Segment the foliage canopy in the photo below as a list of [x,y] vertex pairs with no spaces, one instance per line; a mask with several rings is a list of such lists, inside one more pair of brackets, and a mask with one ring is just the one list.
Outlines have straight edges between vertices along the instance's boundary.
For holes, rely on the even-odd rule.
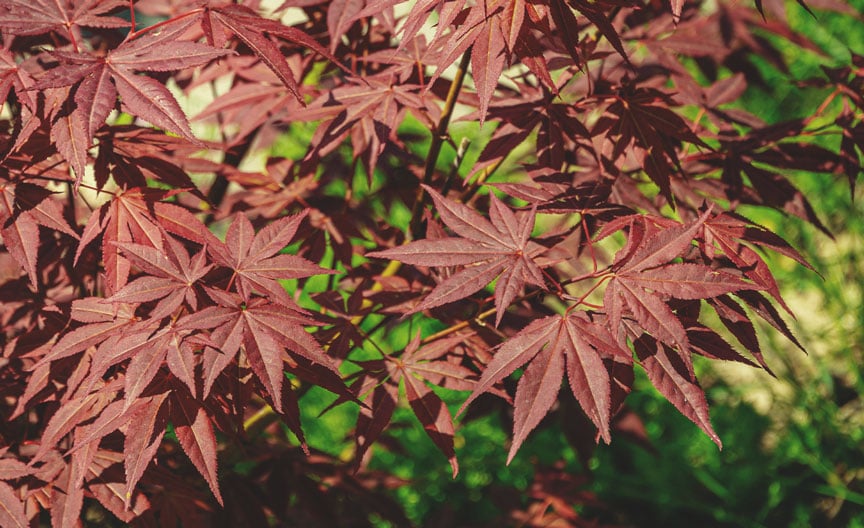
[[[0,174],[0,276],[3,416],[0,456],[0,526],[26,526],[48,516],[55,527],[76,526],[88,512],[104,509],[123,522],[146,526],[317,524],[325,526],[409,521],[386,491],[404,483],[393,474],[368,468],[375,449],[396,449],[387,431],[400,405],[410,409],[457,476],[457,423],[495,414],[513,422],[508,464],[534,429],[554,426],[543,418],[556,413],[582,456],[597,442],[637,428],[625,402],[639,368],[663,396],[720,446],[694,366],[695,355],[770,370],[753,322],[764,321],[800,347],[783,318],[791,315],[763,255],[773,251],[809,268],[808,260],[776,233],[741,214],[742,205],[775,209],[827,231],[792,176],[801,170],[856,184],[864,148],[864,57],[851,53],[849,64],[828,68],[804,83],[822,98],[804,117],[770,124],[738,103],[748,89],[765,84],[764,69],[788,70],[782,48],[820,55],[819,46],[789,28],[783,1],[757,1],[752,9],[734,2],[534,0],[291,0],[269,6],[258,0],[8,0],[0,4],[0,99],[3,103]],[[591,503],[560,467],[539,470],[529,503],[501,506],[510,523],[581,522],[574,503]],[[353,452],[341,458],[306,442],[300,416],[305,396],[312,388],[329,390],[331,405],[354,407]],[[788,7],[855,13],[848,3],[825,0]]]

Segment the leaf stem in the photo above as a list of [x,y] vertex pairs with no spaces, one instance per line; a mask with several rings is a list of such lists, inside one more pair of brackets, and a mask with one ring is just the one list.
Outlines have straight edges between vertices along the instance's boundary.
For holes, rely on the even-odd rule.
[[[445,337],[469,326],[473,323],[478,325],[485,326],[486,324],[484,320],[497,312],[497,308],[493,307],[480,313],[473,318],[468,320],[462,321],[440,331],[426,337],[420,342],[423,344]],[[531,298],[543,293],[544,290],[537,289],[518,298],[513,302],[520,302]]]
[[[140,30],[134,30],[134,25],[132,30],[126,37],[125,41],[130,41],[141,36],[143,34],[147,33],[165,26],[190,16],[195,15],[203,11],[205,8],[197,8],[190,11],[180,14],[147,27]],[[134,15],[133,20],[134,22]]]
[[610,275],[609,272],[612,266],[610,266],[600,271],[595,271],[571,278],[561,282],[561,286],[565,286],[588,279],[602,277],[606,275]]
[[134,4],[134,0],[129,0],[130,25],[131,27],[130,32],[135,32],[137,27],[135,13]]
[[[608,279],[612,278],[613,274],[608,274],[601,277],[600,280],[593,285],[580,297],[574,301],[574,304],[567,308],[566,312],[568,313],[575,308],[580,305],[584,303],[588,296],[592,294],[600,285]],[[596,305],[590,305],[593,307]]]

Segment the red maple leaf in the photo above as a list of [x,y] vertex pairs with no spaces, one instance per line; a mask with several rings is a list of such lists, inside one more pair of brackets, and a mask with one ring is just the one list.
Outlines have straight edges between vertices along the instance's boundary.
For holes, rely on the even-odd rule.
[[177,134],[195,143],[200,144],[191,131],[186,117],[175,98],[162,83],[148,76],[138,75],[138,71],[163,72],[200,66],[229,52],[203,44],[178,40],[189,24],[177,24],[159,33],[151,33],[124,42],[103,56],[88,53],[59,51],[53,54],[60,64],[48,70],[39,80],[38,85],[41,89],[52,88],[65,88],[55,95],[59,100],[52,116],[52,135],[62,156],[74,167],[78,184],[84,173],[87,151],[92,144],[94,134],[103,124],[116,105],[118,94],[126,111],[156,126]]
[[230,4],[211,6],[203,10],[201,17],[201,25],[209,44],[218,47],[224,45],[226,32],[232,33],[252,50],[259,59],[271,69],[300,103],[304,102],[294,75],[280,48],[279,38],[314,51],[341,67],[341,63],[313,38],[298,28],[284,25],[280,22],[262,17],[247,6]]
[[715,269],[703,264],[693,263],[676,263],[671,261],[682,256],[693,247],[692,243],[710,214],[709,209],[700,218],[688,225],[677,225],[660,230],[651,235],[638,238],[635,244],[630,244],[620,251],[613,266],[614,274],[607,287],[604,302],[612,328],[620,328],[624,315],[632,317],[642,328],[660,341],[678,350],[688,367],[692,371],[687,333],[683,324],[667,303],[667,299],[706,299],[741,290],[760,289],[759,285],[748,282],[729,272]]
[[367,175],[370,179],[386,146],[399,145],[399,141],[395,133],[399,123],[403,121],[408,109],[420,119],[428,121],[430,114],[435,115],[437,109],[418,85],[406,84],[393,84],[393,76],[387,73],[374,77],[370,76],[356,83],[346,84],[326,92],[306,107],[290,114],[290,120],[324,121],[312,138],[306,160],[318,159],[335,149],[350,132],[354,158],[361,158],[367,170]]
[[88,0],[76,2],[65,0],[7,0],[0,10],[0,27],[18,35],[37,35],[53,31],[59,32],[74,41],[72,27],[119,28],[129,26],[129,21],[106,14],[128,5],[125,0]]
[[526,282],[545,288],[543,273],[533,259],[541,254],[546,248],[529,240],[534,223],[533,210],[519,217],[496,197],[490,194],[490,221],[463,204],[447,199],[428,186],[423,186],[432,197],[443,222],[461,237],[414,241],[400,247],[366,254],[378,258],[388,258],[414,265],[427,266],[466,266],[435,287],[421,303],[412,309],[412,313],[458,300],[473,294],[498,277],[495,289],[496,325],[500,322],[506,309],[522,290]]
[[[211,306],[185,316],[178,321],[178,329],[213,329],[210,339],[227,360],[210,362],[204,367],[224,369],[227,364],[242,348],[253,371],[271,397],[274,408],[282,413],[282,396],[285,367],[303,379],[308,371],[328,380],[332,384],[341,386],[341,378],[334,360],[327,355],[315,339],[305,330],[305,326],[318,324],[303,313],[258,297],[245,302],[240,296],[208,287],[206,292],[220,305]],[[312,364],[311,370],[305,369],[302,363],[295,360],[295,356]],[[205,379],[213,379],[218,373],[204,372]]]
[[0,232],[7,250],[26,272],[33,286],[39,283],[37,271],[37,263],[39,243],[39,225],[65,233],[77,239],[78,235],[65,221],[60,202],[49,197],[53,194],[43,187],[27,183],[0,184]]
[[[159,202],[158,200],[173,193],[151,189],[134,188],[116,194],[112,200],[93,212],[88,220],[75,256],[76,263],[86,246],[100,235],[102,236],[102,256],[106,271],[107,293],[112,294],[127,284],[131,263],[120,253],[119,244],[132,242],[158,248],[163,246],[163,230],[186,237],[203,244],[209,241],[218,241],[192,214],[176,205]],[[150,211],[156,211],[159,224],[155,223]],[[184,227],[177,227],[184,221],[188,222]],[[195,230],[196,225],[202,225],[202,230]]]
[[227,231],[225,243],[217,241],[208,247],[208,252],[212,255],[214,262],[233,270],[231,281],[244,300],[249,301],[255,291],[271,295],[273,299],[289,307],[297,306],[277,280],[309,277],[313,275],[333,272],[320,267],[301,257],[280,253],[294,236],[300,224],[308,213],[308,210],[300,214],[281,218],[265,227],[256,236],[253,226],[246,216],[239,213],[235,215]]
[[422,346],[419,331],[401,353],[385,356],[383,360],[360,362],[366,368],[356,377],[352,387],[356,393],[363,395],[371,391],[371,396],[366,399],[366,407],[362,408],[358,417],[355,441],[357,446],[356,461],[360,464],[366,452],[389,424],[399,398],[400,383],[404,381],[405,395],[412,410],[436,446],[448,458],[455,478],[458,472],[458,465],[453,444],[455,431],[451,414],[446,405],[427,383],[459,390],[470,390],[475,386],[474,373],[464,365],[446,360],[444,356],[465,339],[464,336],[454,336],[434,341]]
[[533,321],[514,336],[503,343],[487,366],[471,395],[462,406],[460,413],[475,399],[519,368],[528,363],[518,383],[515,399],[514,435],[508,459],[508,464],[527,436],[539,423],[557,399],[562,377],[566,373],[572,392],[605,441],[610,442],[609,427],[611,412],[611,376],[606,362],[616,362],[628,365],[633,362],[630,353],[619,345],[605,326],[595,322],[584,312],[575,310],[562,316],[551,316]]
[[150,313],[151,318],[160,318],[171,314],[185,301],[193,311],[198,309],[198,300],[194,286],[214,265],[205,263],[206,252],[201,251],[191,258],[183,246],[171,236],[164,236],[164,252],[153,247],[131,243],[118,243],[117,245],[128,259],[147,274],[134,280],[118,291],[108,300],[114,302],[144,303],[156,300],[161,300]]

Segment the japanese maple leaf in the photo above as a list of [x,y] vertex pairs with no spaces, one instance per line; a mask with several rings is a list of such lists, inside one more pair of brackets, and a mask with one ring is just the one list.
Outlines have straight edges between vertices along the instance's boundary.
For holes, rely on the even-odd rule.
[[475,384],[473,371],[458,363],[448,361],[444,356],[455,346],[464,341],[464,336],[455,336],[438,340],[422,347],[419,331],[401,354],[388,356],[382,360],[362,362],[365,368],[353,386],[358,393],[372,392],[358,418],[355,440],[357,447],[356,457],[358,464],[368,449],[380,435],[391,420],[399,395],[400,382],[404,381],[405,394],[411,409],[437,447],[449,459],[454,477],[459,472],[453,442],[455,432],[452,417],[445,403],[430,388],[427,383],[444,387],[446,379],[448,388],[460,390],[471,390]]
[[163,392],[157,395],[137,398],[131,406],[126,406],[124,400],[117,400],[107,405],[93,422],[81,427],[75,437],[75,446],[65,454],[70,456],[82,449],[87,449],[88,444],[97,445],[102,438],[119,429],[123,431],[126,437],[124,445],[126,476],[126,501],[131,500],[135,486],[152,460],[164,434],[167,423],[166,417],[168,405],[164,405],[169,393]]
[[134,326],[137,319],[135,315],[135,305],[123,303],[109,303],[98,297],[89,297],[82,299],[78,299],[72,302],[71,319],[85,324],[63,334],[57,341],[51,349],[33,368],[74,355],[111,338],[115,338]]
[[285,86],[300,103],[304,102],[294,75],[280,48],[278,39],[283,39],[318,53],[349,73],[336,58],[308,34],[297,28],[285,25],[278,21],[262,17],[249,7],[229,3],[206,7],[201,14],[201,26],[209,44],[218,47],[225,45],[225,35],[228,31],[233,34],[251,49],[260,60],[278,76]]
[[38,283],[37,264],[39,241],[39,225],[68,234],[77,239],[78,235],[64,219],[60,202],[50,198],[51,192],[42,187],[28,183],[0,184],[0,232],[7,250],[26,272],[31,282],[35,287]]
[[361,158],[366,166],[368,178],[371,178],[380,156],[388,144],[399,143],[395,133],[397,127],[404,119],[406,110],[411,110],[419,119],[428,121],[428,115],[434,112],[433,105],[428,105],[426,96],[422,93],[420,85],[404,84],[392,85],[392,75],[382,75],[374,77],[365,77],[362,82],[347,84],[328,91],[304,108],[291,113],[289,119],[308,121],[324,120],[324,124],[317,129],[312,139],[307,160],[320,158],[337,147],[350,132],[354,157]]
[[159,181],[177,189],[187,189],[203,200],[207,199],[197,188],[189,176],[188,172],[216,172],[220,168],[219,164],[193,156],[200,149],[182,138],[168,135],[156,130],[134,126],[115,126],[105,127],[96,135],[98,142],[98,153],[94,165],[94,177],[98,189],[102,190],[111,177],[118,187],[123,188],[146,187],[154,181]]
[[667,299],[706,299],[741,290],[762,289],[759,285],[748,282],[730,272],[714,269],[704,264],[687,262],[681,263],[671,262],[687,253],[710,213],[710,209],[695,221],[687,225],[680,224],[658,230],[651,235],[643,237],[634,247],[626,247],[620,251],[613,266],[614,276],[609,282],[605,293],[604,304],[612,328],[620,328],[625,313],[630,316],[651,336],[678,351],[688,368],[692,373],[692,362],[689,352],[689,340],[684,325],[678,316],[667,303]]
[[523,365],[528,364],[517,386],[514,415],[514,435],[508,459],[509,463],[527,436],[539,423],[557,399],[562,377],[566,373],[572,392],[605,441],[610,442],[609,423],[611,416],[611,377],[604,359],[628,365],[633,362],[630,353],[620,346],[605,326],[594,322],[586,313],[577,310],[561,316],[551,316],[535,320],[501,345],[487,366],[471,395],[461,407],[460,413],[475,399]]
[[[306,330],[304,326],[318,324],[302,312],[256,297],[246,302],[238,295],[206,287],[207,292],[219,305],[205,308],[182,318],[178,322],[178,327],[185,329],[213,329],[210,338],[228,360],[209,363],[210,368],[224,369],[227,364],[242,348],[253,371],[271,398],[275,409],[282,413],[282,394],[285,368],[304,378],[301,362],[293,360],[294,355],[315,365],[314,372],[334,384],[341,384],[341,378],[334,360],[327,355],[315,339]],[[218,373],[204,372],[205,379],[213,379]]]
[[134,40],[124,42],[103,56],[85,53],[54,52],[60,65],[49,70],[39,79],[39,88],[71,87],[62,106],[52,120],[52,136],[57,144],[58,150],[72,165],[80,182],[86,160],[86,151],[90,148],[95,133],[115,107],[118,94],[128,112],[156,126],[172,132],[200,145],[190,129],[187,119],[175,98],[162,83],[148,76],[138,75],[137,71],[162,72],[189,68],[204,64],[229,52],[203,44],[177,40],[188,26],[177,25],[158,33],[147,34]]
[[526,282],[545,289],[543,273],[533,259],[543,252],[545,248],[528,240],[534,225],[534,212],[518,217],[494,195],[490,195],[490,221],[466,205],[447,199],[428,186],[423,186],[432,197],[443,222],[461,237],[414,241],[400,247],[368,253],[372,257],[394,259],[411,265],[430,266],[466,266],[435,287],[430,294],[410,312],[417,312],[461,299],[476,292],[498,277],[495,288],[496,326],[500,321],[505,310],[520,293]]
[[102,257],[105,265],[108,296],[113,294],[127,284],[130,269],[130,262],[121,252],[117,243],[131,242],[162,249],[164,231],[208,247],[221,242],[191,212],[177,205],[159,201],[177,192],[152,189],[133,188],[116,194],[112,200],[93,212],[87,222],[75,255],[76,264],[86,246],[101,235],[102,239]]
[[118,291],[108,301],[143,303],[161,299],[150,314],[151,318],[160,318],[171,314],[185,301],[193,311],[198,309],[198,301],[194,286],[214,265],[206,263],[206,252],[202,251],[191,258],[185,248],[175,238],[165,235],[164,240],[164,251],[145,245],[130,243],[116,244],[131,262],[147,274],[134,280]]
[[[102,255],[105,267],[107,292],[111,295],[127,284],[130,268],[129,260],[121,255],[119,249],[114,243],[124,243],[128,242],[145,243],[153,247],[161,247],[163,234],[159,228],[153,221],[144,203],[145,199],[151,200],[155,197],[153,191],[138,189],[131,189],[115,195],[114,199],[93,212],[87,222],[75,258],[76,262],[87,245],[101,234],[102,238]],[[161,191],[157,193],[160,197],[165,194]],[[141,208],[137,202],[141,202]]]
[[534,130],[540,127],[537,138],[538,161],[540,165],[560,171],[565,161],[575,148],[586,147],[593,149],[590,144],[591,135],[580,119],[578,108],[574,104],[562,102],[552,91],[525,86],[521,88],[519,94],[511,100],[503,100],[489,111],[489,118],[500,119],[501,123],[495,131],[472,169],[473,174],[500,162],[529,137]]
[[627,151],[632,145],[647,175],[659,186],[662,193],[671,201],[670,174],[681,169],[677,153],[678,144],[683,141],[707,148],[709,147],[696,135],[682,118],[670,109],[675,103],[669,96],[657,90],[639,87],[635,89],[625,85],[607,111],[611,115],[600,119],[591,132],[595,134],[608,129],[614,145],[612,159],[616,159]]
[[277,280],[308,277],[313,275],[333,272],[320,267],[301,257],[280,253],[294,236],[300,224],[308,213],[307,209],[301,214],[285,217],[273,222],[264,228],[256,235],[249,219],[244,214],[236,213],[227,231],[225,243],[217,242],[207,248],[216,263],[233,270],[232,281],[238,293],[247,301],[251,299],[253,291],[269,294],[276,301],[291,307],[297,306]]
[[[406,27],[414,20],[425,18],[431,10],[442,4],[438,24],[438,29],[431,45],[440,48],[436,71],[429,83],[434,83],[444,70],[454,64],[461,55],[469,50],[472,69],[472,74],[479,98],[480,122],[484,121],[490,102],[507,59],[505,40],[502,25],[507,25],[500,17],[505,9],[505,0],[485,0],[464,9],[464,2],[455,2],[448,6],[446,2],[435,0],[417,3],[409,15]],[[461,23],[446,35],[442,32],[459,18]],[[412,34],[405,38],[413,38]]]
[[[518,59],[548,88],[555,90],[541,46],[532,32],[550,33],[551,27],[542,18],[535,6],[522,0],[484,0],[465,8],[465,2],[444,2],[434,0],[417,3],[407,18],[405,28],[413,27],[411,22],[418,21],[434,8],[440,7],[437,33],[430,45],[438,54],[435,64],[437,69],[430,82],[434,82],[443,71],[454,63],[462,53],[470,53],[471,70],[479,101],[479,121],[483,123],[504,68]],[[560,12],[566,14],[567,18],[555,18],[560,13],[553,8],[549,11],[558,31],[572,37],[567,41],[571,48],[575,48],[578,40],[575,36],[576,20],[569,7],[559,0]],[[577,63],[582,64],[574,50],[572,54]],[[451,25],[455,27],[448,33],[444,33],[444,29]],[[414,37],[406,33],[406,39]]]
[[126,0],[88,0],[75,2],[70,0],[6,0],[0,10],[0,27],[17,35],[37,35],[53,31],[59,32],[68,38],[72,37],[71,28],[75,26],[103,28],[117,28],[130,26],[128,21],[114,16],[105,16],[111,11],[121,7],[128,7]]
[[219,115],[222,122],[231,122],[236,124],[236,130],[223,131],[227,142],[233,145],[260,131],[262,127],[282,116],[289,115],[302,108],[302,104],[280,84],[277,76],[270,70],[262,66],[254,56],[230,56],[209,67],[207,72],[214,76],[227,75],[238,72],[237,79],[230,90],[218,97],[193,119],[198,120],[205,119],[213,115]]
[[792,259],[808,268],[813,269],[803,256],[778,235],[735,213],[726,212],[706,220],[704,227],[704,243],[703,250],[709,258],[713,258],[715,246],[749,278],[764,289],[789,312],[788,308],[780,295],[779,288],[766,262],[756,251],[742,242],[765,248],[769,248]]

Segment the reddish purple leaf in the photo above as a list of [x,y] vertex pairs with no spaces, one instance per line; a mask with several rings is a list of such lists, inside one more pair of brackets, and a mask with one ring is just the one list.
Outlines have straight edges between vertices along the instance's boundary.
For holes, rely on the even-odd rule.
[[0,525],[11,528],[27,528],[29,523],[25,514],[24,506],[16,491],[10,485],[3,481],[0,481]]
[[635,341],[635,349],[643,367],[652,383],[681,413],[692,421],[704,431],[721,450],[723,445],[711,426],[707,403],[705,396],[694,375],[681,360],[679,356],[671,351],[668,347],[645,335]]
[[175,427],[175,433],[180,444],[184,451],[208,484],[220,506],[223,502],[219,489],[217,470],[217,446],[214,431],[210,420],[204,408],[180,390],[173,393],[171,417]]
[[459,469],[453,444],[455,433],[451,415],[444,402],[421,381],[415,379],[409,374],[403,377],[408,401],[414,413],[423,425],[426,432],[436,445],[448,457],[455,479]]

